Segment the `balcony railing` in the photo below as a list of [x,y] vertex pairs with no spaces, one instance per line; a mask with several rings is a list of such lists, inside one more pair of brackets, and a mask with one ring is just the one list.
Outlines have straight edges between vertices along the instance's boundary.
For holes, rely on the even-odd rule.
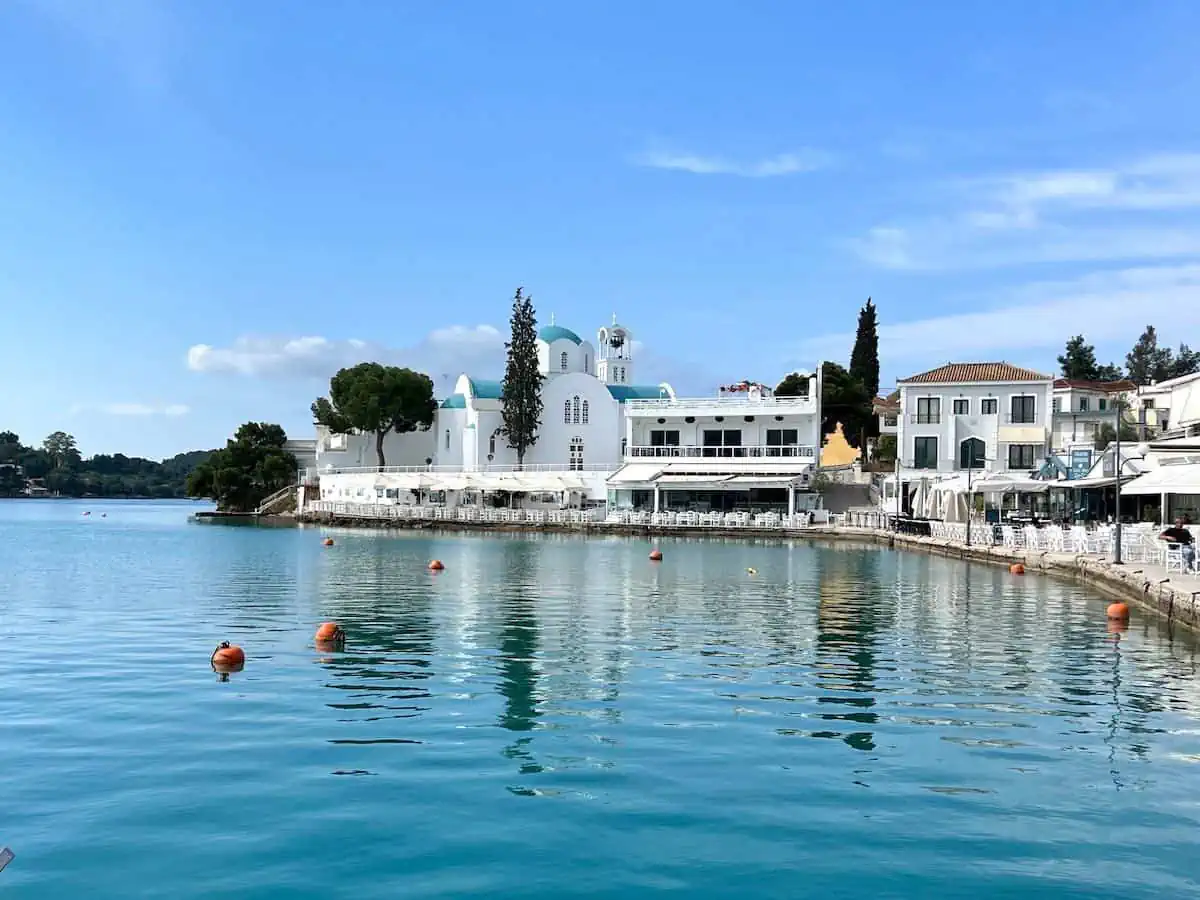
[[748,396],[734,396],[732,397],[718,397],[628,400],[624,405],[629,412],[647,411],[667,411],[686,408],[693,409],[700,408],[727,409],[741,407],[750,407],[776,410],[781,412],[792,411],[804,411],[816,407],[811,397],[761,397],[754,400]]
[[918,413],[909,415],[908,420],[910,424],[941,424],[941,417],[940,413]]
[[1005,415],[1004,420],[1006,424],[1021,425],[1034,425],[1038,424],[1037,418],[1036,414],[1010,414]]
[[814,459],[816,455],[815,447],[804,445],[770,446],[722,446],[718,447],[696,446],[638,446],[627,447],[626,458],[642,458],[663,459],[680,458],[691,459],[702,458],[761,459],[798,458],[805,459]]

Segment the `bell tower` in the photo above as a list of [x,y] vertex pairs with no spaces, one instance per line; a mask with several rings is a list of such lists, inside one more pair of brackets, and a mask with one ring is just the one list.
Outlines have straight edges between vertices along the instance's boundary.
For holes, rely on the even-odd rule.
[[599,329],[597,347],[598,352],[596,377],[605,384],[629,384],[633,383],[632,333],[626,328],[618,323],[614,312],[611,326],[606,326]]

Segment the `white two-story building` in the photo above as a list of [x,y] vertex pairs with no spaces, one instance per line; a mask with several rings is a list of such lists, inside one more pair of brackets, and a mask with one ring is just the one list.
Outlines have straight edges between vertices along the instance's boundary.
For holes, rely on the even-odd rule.
[[1105,382],[1060,378],[1053,382],[1051,450],[1064,453],[1077,446],[1093,446],[1104,425],[1116,432],[1118,418],[1118,407],[1122,408],[1126,422],[1131,420],[1130,399],[1136,392],[1136,385],[1128,380]]
[[900,400],[898,420],[898,471],[901,481],[950,474],[968,470],[1030,472],[1039,467],[1049,451],[1052,416],[1053,377],[1002,362],[988,363],[953,363],[899,380]]
[[764,385],[744,383],[723,388],[713,397],[633,399],[626,402],[623,463],[608,480],[610,509],[711,512],[756,511],[787,513],[816,506],[811,487],[821,447],[821,367],[807,378],[807,395],[794,397],[777,397]]

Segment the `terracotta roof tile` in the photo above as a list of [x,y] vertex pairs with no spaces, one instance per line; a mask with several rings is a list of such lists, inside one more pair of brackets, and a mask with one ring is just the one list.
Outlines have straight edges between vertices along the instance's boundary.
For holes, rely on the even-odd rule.
[[1076,379],[1059,378],[1054,381],[1054,388],[1071,388],[1109,393],[1137,391],[1137,384],[1128,379],[1107,382]]
[[980,382],[1002,383],[1036,381],[1050,381],[1052,377],[1004,362],[989,362],[985,363],[949,363],[938,368],[899,380],[903,384],[938,384]]

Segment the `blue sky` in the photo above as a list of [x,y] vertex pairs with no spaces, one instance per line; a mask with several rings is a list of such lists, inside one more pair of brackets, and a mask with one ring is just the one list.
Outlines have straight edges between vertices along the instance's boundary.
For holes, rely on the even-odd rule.
[[7,367],[0,422],[31,442],[60,427],[77,435],[82,451],[159,455],[220,444],[245,419],[279,421],[296,437],[310,433],[308,408],[338,366],[372,358],[423,368],[443,387],[457,371],[498,376],[509,301],[518,283],[532,292],[540,315],[590,336],[616,312],[639,340],[638,378],[701,393],[742,377],[772,382],[791,369],[848,357],[857,308],[871,294],[880,308],[884,382],[951,360],[1004,359],[1049,371],[1067,336],[1082,330],[1106,359],[1120,360],[1147,322],[1171,342],[1200,343],[1200,135],[1196,124],[1198,4],[1092,0],[1086,4],[653,2],[581,3],[297,3],[280,0],[11,0],[0,5],[0,348]]

